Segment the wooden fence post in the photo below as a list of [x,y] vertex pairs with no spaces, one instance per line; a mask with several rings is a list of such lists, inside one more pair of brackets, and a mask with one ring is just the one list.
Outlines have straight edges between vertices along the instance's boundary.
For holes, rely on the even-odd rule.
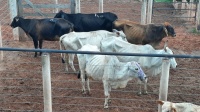
[[99,13],[103,13],[103,0],[99,0]]
[[76,0],[75,5],[76,3],[75,8],[75,13],[81,13],[80,4],[80,0]]
[[147,24],[151,23],[152,16],[152,12],[153,0],[148,0],[148,4],[147,17]]
[[44,112],[52,112],[52,102],[51,87],[51,76],[50,61],[50,57],[49,53],[42,53],[42,73],[43,85],[43,89],[44,105]]
[[147,4],[147,0],[142,0],[142,4],[141,13],[141,24],[146,24],[146,10]]
[[[9,0],[9,7],[11,16],[9,17],[11,17],[11,21],[12,21],[14,17],[18,16],[22,16],[23,12],[21,11],[23,11],[21,3],[21,0]],[[25,33],[24,32],[22,29],[18,28],[14,28],[13,30],[13,34],[14,40],[24,40],[21,38],[23,38]]]
[[[164,58],[162,64],[162,70],[160,80],[159,96],[159,100],[167,101],[165,100],[167,100],[168,88],[169,76],[170,64],[170,60],[168,58]],[[158,112],[161,112],[161,105],[159,105],[158,108]]]
[[[0,23],[0,47],[4,46],[2,44],[2,40],[1,27],[1,21]],[[3,58],[3,51],[0,51],[0,59],[2,62]]]
[[[197,6],[197,10],[196,21],[196,29],[199,33],[200,31],[200,1],[199,1]],[[199,28],[198,29],[198,27],[199,27]]]
[[76,6],[75,0],[70,0],[70,5],[71,13],[74,14],[76,9],[75,10]]
[[[53,11],[53,13],[58,13],[59,9],[60,8],[55,8]],[[58,4],[58,0],[53,0],[56,5]]]

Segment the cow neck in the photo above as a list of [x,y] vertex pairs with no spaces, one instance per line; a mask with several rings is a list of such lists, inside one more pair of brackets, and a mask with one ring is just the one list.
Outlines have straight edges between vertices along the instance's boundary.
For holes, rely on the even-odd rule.
[[[152,57],[151,65],[153,66],[160,65],[162,65],[159,63],[162,63],[162,59],[164,58],[160,57]],[[165,52],[163,49],[161,50],[155,50],[155,53],[158,54],[165,54],[162,52]]]
[[18,27],[21,27],[26,33],[30,33],[31,31],[34,27],[34,22],[30,22],[33,20],[29,19],[23,19],[23,23],[21,20],[20,22],[20,26]]
[[165,31],[167,38],[168,36],[168,31],[166,27],[164,27],[164,31]]

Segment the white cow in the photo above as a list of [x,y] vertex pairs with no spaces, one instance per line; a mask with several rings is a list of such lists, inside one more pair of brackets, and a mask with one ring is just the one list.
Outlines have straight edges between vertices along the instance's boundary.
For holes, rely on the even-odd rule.
[[[87,85],[89,93],[90,95],[89,78],[96,80],[102,80],[104,89],[105,99],[104,108],[108,108],[108,104],[110,100],[110,96],[111,88],[115,88],[113,89],[120,88],[125,88],[128,82],[134,78],[138,78],[139,79],[145,83],[146,86],[147,82],[146,76],[137,62],[133,61],[123,63],[118,60],[116,56],[101,55],[83,54],[77,54],[79,65],[80,70],[81,74],[82,84],[82,88],[83,94],[86,94],[85,84],[85,80],[87,81]],[[97,46],[86,44],[88,45],[84,45],[80,50],[81,51],[91,51],[100,52],[100,51]],[[147,90],[146,87],[145,85],[145,90]]]
[[[121,31],[113,30],[113,32],[111,32],[103,30],[97,30],[99,31],[83,32],[71,32],[60,37],[60,48],[62,51],[62,45],[64,46],[65,50],[76,50],[80,49],[83,45],[88,44],[96,45],[96,46],[100,47],[100,42],[103,38],[112,37],[112,36],[115,37],[120,37],[120,39],[127,41],[126,38],[125,34]],[[69,64],[73,70],[74,71],[76,71],[73,64],[74,56],[76,54],[70,54],[68,55],[69,61],[68,59]],[[67,72],[68,70],[68,66],[66,62],[66,66],[65,68]],[[63,64],[64,63],[65,63],[64,59],[62,58]],[[62,56],[62,54],[61,53],[61,58]],[[64,57],[65,59],[65,54]]]
[[[147,44],[145,45],[138,45],[127,43],[129,42],[122,41],[116,38],[108,37],[110,38],[104,38],[101,42],[101,51],[104,52],[110,52],[127,53],[136,53],[153,54],[173,54],[172,50],[170,49],[165,45],[164,49],[159,50],[155,50],[152,46]],[[120,61],[122,62],[137,61],[145,72],[146,74],[150,74],[154,76],[160,74],[161,72],[162,65],[162,61],[163,57],[153,57],[135,56],[117,56]],[[172,68],[176,68],[177,64],[175,58],[170,58],[170,65]]]
[[175,103],[167,101],[163,101],[159,100],[156,102],[161,105],[162,105],[162,112],[200,112],[200,106],[190,103]]

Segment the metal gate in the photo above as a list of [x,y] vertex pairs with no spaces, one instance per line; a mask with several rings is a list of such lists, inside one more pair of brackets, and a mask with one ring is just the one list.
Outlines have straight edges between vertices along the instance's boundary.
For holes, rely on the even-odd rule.
[[[193,1],[193,0],[190,2],[188,2],[185,0],[185,2],[181,2],[173,0],[175,1],[171,2],[158,2],[155,0],[154,0],[153,4],[152,13],[152,17],[155,18],[161,18],[161,21],[157,21],[156,22],[160,22],[164,20],[164,21],[168,21],[173,19],[173,23],[172,21],[169,21],[176,25],[180,25],[181,22],[182,23],[194,22],[196,21],[197,9],[198,2],[197,1]],[[180,23],[178,21],[178,23],[174,20],[178,20],[176,19],[180,20]],[[154,22],[156,21],[154,21],[152,21]]]

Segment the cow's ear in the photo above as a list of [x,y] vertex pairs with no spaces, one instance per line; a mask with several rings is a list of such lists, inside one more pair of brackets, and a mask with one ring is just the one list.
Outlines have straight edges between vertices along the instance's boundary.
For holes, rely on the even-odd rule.
[[170,103],[173,105],[171,106],[172,108],[171,107],[172,112],[177,112],[176,109],[175,105],[173,104],[175,103]]
[[158,100],[157,101],[156,100],[157,104],[163,105],[164,103],[164,101]]
[[116,32],[116,35],[117,37],[121,35],[120,34],[118,30],[114,29],[112,30],[115,34]]
[[118,38],[120,35],[120,33],[118,32],[116,32]]
[[177,112],[175,108],[172,107],[171,111],[172,109],[172,112]]
[[168,22],[164,22],[164,26],[170,26],[170,23]]
[[17,23],[19,21],[19,17],[16,17],[15,20]]

